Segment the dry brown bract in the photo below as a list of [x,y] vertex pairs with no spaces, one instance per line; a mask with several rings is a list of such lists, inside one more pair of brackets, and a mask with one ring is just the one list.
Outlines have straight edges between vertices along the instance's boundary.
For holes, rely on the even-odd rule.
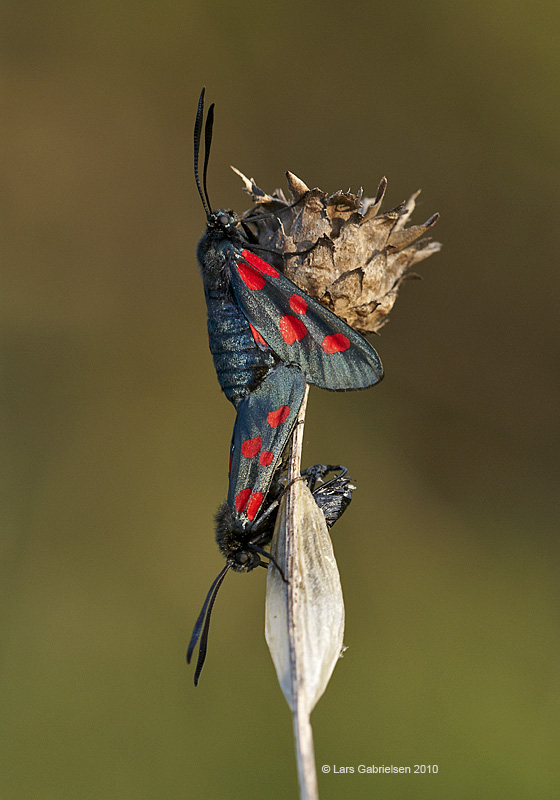
[[363,198],[361,190],[358,194],[338,192],[330,196],[316,188],[311,190],[296,176],[287,171],[288,186],[292,199],[288,201],[281,189],[269,195],[233,167],[256,206],[241,217],[251,217],[250,226],[261,246],[288,252],[310,249],[306,255],[283,258],[265,255],[304,291],[321,302],[358,331],[368,333],[379,330],[385,323],[396,298],[400,284],[404,279],[418,276],[411,272],[411,267],[441,249],[440,243],[421,237],[437,222],[438,214],[434,215],[423,224],[405,227],[414,208],[419,191],[414,193],[408,201],[383,214],[378,213],[388,182],[382,178],[375,199]]

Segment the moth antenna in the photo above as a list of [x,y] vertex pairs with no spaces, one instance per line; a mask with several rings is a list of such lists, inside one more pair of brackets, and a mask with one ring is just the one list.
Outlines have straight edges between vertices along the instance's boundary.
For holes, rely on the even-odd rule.
[[[194,134],[194,171],[197,188],[207,217],[211,214],[210,206],[207,200],[207,192],[206,199],[203,193],[199,176],[199,154],[203,120],[204,112],[204,103],[205,87],[203,87],[200,95],[195,123]],[[207,158],[205,160],[204,179],[204,183],[206,183],[205,179]]]
[[213,582],[209,590],[201,611],[194,627],[187,653],[187,663],[190,663],[192,655],[202,630],[199,653],[194,678],[195,687],[196,686],[206,658],[208,634],[212,609],[214,604],[217,593],[230,567],[229,562],[222,570]]
[[211,104],[208,111],[205,128],[205,154],[203,172],[203,186],[208,208],[212,208],[209,198],[207,187],[207,171],[212,139],[214,116],[214,104]]
[[220,575],[213,594],[209,603],[205,622],[200,641],[199,653],[194,678],[194,685],[197,686],[201,672],[205,662],[207,650],[208,636],[212,610],[219,589],[230,566],[228,563]]
[[224,570],[222,570],[212,584],[210,588],[198,618],[194,626],[187,653],[187,663],[191,663],[190,662],[194,648],[198,640],[210,598],[213,591]]

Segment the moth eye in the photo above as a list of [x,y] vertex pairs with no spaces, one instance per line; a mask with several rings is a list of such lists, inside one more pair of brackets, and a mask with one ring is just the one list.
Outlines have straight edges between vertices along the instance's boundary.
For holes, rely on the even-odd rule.
[[236,562],[242,565],[246,564],[249,560],[249,555],[245,552],[241,552],[236,555]]
[[229,215],[225,214],[221,214],[218,218],[219,225],[226,226],[229,224],[230,220]]

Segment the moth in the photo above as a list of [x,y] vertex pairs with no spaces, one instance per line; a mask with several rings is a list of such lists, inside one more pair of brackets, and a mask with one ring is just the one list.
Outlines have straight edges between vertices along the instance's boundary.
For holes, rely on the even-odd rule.
[[[269,506],[256,518],[254,528],[247,532],[245,536],[232,538],[230,520],[230,509],[227,503],[222,504],[216,516],[217,524],[217,531],[216,535],[220,548],[226,557],[226,564],[212,583],[192,633],[187,653],[187,664],[191,661],[194,651],[199,640],[200,644],[194,679],[196,687],[206,658],[211,614],[218,591],[229,569],[249,571],[259,566],[268,566],[260,558],[273,559],[263,548],[271,542],[278,509],[278,502],[286,488],[275,482],[267,499]],[[317,464],[305,470],[302,474],[313,494],[313,498],[324,515],[327,526],[331,528],[349,506],[355,486],[348,476],[348,470],[341,465],[334,466]],[[324,483],[323,478],[330,472],[336,472],[335,476]]]
[[194,133],[194,165],[196,185],[207,217],[207,228],[198,244],[197,253],[207,306],[209,342],[219,382],[226,396],[235,406],[260,383],[267,372],[280,363],[297,365],[308,383],[334,391],[368,388],[383,378],[383,369],[378,354],[366,339],[320,303],[305,293],[284,275],[254,251],[264,249],[250,242],[240,219],[232,210],[212,210],[207,189],[207,172],[213,129],[214,105],[210,105],[205,126],[205,149],[202,185],[199,176],[199,153],[204,114],[204,88],[199,100]]

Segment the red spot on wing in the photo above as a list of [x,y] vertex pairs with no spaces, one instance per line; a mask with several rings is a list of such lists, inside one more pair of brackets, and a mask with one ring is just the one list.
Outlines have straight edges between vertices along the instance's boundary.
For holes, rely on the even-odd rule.
[[269,466],[272,462],[274,457],[273,453],[269,451],[263,450],[260,456],[259,461],[262,466]]
[[262,289],[265,285],[265,280],[261,274],[251,267],[241,261],[237,266],[238,271],[242,280],[250,290],[257,291]]
[[241,450],[242,454],[245,458],[250,459],[257,455],[261,449],[262,445],[262,436],[258,436],[253,438],[243,441],[241,445]]
[[276,410],[271,412],[267,415],[267,419],[268,423],[272,428],[276,428],[281,424],[288,418],[290,411],[290,406],[286,405],[282,405]]
[[349,348],[351,343],[347,336],[341,333],[337,333],[335,334],[327,335],[324,339],[322,343],[323,350],[328,354],[332,354],[345,351]]
[[235,499],[235,507],[240,514],[244,509],[251,494],[251,488],[245,488],[238,493]]
[[295,313],[303,315],[307,312],[308,304],[304,298],[297,294],[293,294],[289,299],[289,304],[291,308]]
[[261,504],[263,499],[263,492],[257,492],[252,494],[251,498],[247,506],[246,512],[248,519],[252,521],[256,515]]
[[256,255],[247,250],[243,250],[242,253],[243,258],[252,266],[256,268],[258,271],[271,277],[278,278],[280,273],[273,267],[265,261]]
[[251,323],[249,323],[250,328],[254,339],[256,343],[267,347],[268,345],[267,343],[260,333],[255,329]]
[[291,315],[285,315],[280,320],[280,332],[285,342],[289,345],[304,338],[307,333],[307,329],[304,323],[299,319]]

